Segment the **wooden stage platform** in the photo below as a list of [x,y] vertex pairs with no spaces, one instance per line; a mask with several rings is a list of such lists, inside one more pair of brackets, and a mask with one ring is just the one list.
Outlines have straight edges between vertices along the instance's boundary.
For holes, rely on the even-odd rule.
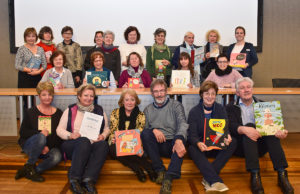
[[[0,193],[60,193],[71,193],[68,189],[67,170],[70,165],[69,161],[66,163],[62,162],[54,169],[46,172],[44,176],[47,180],[43,183],[35,183],[23,178],[17,181],[14,178],[16,170],[22,166],[26,160],[26,156],[20,152],[20,148],[17,144],[17,137],[0,137]],[[96,186],[99,193],[103,193],[107,194],[114,193],[129,193],[136,194],[141,193],[146,194],[159,193],[160,186],[147,180],[147,183],[140,183],[132,172],[127,168],[123,166],[117,161],[108,159],[103,168],[98,182]],[[238,193],[245,194],[250,193],[249,175],[245,170],[244,158],[233,157],[227,164],[221,173],[221,176],[230,190],[226,193]],[[289,165],[288,171],[290,180],[295,190],[295,194],[300,192],[300,154],[299,149],[300,133],[290,133],[287,139],[283,140],[282,143]],[[192,161],[187,156],[183,162],[182,171],[182,178],[173,182],[173,193],[205,193],[201,183],[202,177]],[[277,174],[273,170],[272,164],[268,155],[260,159],[261,172],[264,189],[266,194],[272,193],[272,194],[282,193],[277,185]],[[165,164],[169,164],[169,159],[164,159]]]

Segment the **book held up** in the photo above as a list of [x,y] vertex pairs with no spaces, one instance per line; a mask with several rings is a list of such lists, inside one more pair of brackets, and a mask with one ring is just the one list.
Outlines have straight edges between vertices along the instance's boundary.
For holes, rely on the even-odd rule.
[[241,68],[245,68],[246,64],[246,58],[247,54],[245,53],[231,53],[230,58],[230,63],[229,65],[233,67]]
[[107,80],[108,82],[108,78],[107,71],[92,71],[90,72],[88,71],[86,72],[87,76],[87,83],[94,85],[97,88],[106,88],[108,87]]
[[203,142],[208,148],[208,150],[218,149],[216,150],[226,149],[225,138],[229,137],[228,136],[228,123],[226,119],[206,119],[205,117],[204,126],[204,135]]
[[117,156],[122,156],[135,155],[142,156],[144,152],[143,151],[140,135],[140,130],[138,129],[133,129],[131,130],[127,130],[115,131],[116,147]]

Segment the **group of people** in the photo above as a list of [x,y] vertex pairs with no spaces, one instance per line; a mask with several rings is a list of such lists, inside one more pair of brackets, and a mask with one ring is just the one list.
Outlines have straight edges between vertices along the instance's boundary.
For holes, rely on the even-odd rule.
[[[199,94],[201,99],[198,105],[192,108],[186,120],[183,106],[179,101],[169,98],[167,92],[167,83],[162,79],[156,79],[149,85],[154,102],[148,105],[142,112],[139,108],[140,101],[134,89],[124,89],[118,103],[119,107],[112,111],[109,125],[107,116],[101,106],[94,104],[95,88],[92,84],[84,84],[79,87],[77,93],[78,103],[70,105],[64,112],[50,105],[54,95],[54,88],[51,82],[40,82],[37,87],[37,92],[40,99],[40,104],[27,110],[21,125],[19,143],[23,151],[28,155],[28,159],[24,166],[17,171],[15,178],[19,179],[23,177],[39,182],[44,181],[42,173],[58,164],[62,159],[71,161],[71,166],[68,172],[68,177],[70,184],[70,190],[74,193],[98,193],[95,185],[108,153],[123,164],[131,169],[136,175],[139,181],[146,182],[146,171],[151,181],[161,185],[160,193],[167,194],[172,193],[172,181],[181,177],[181,167],[187,151],[203,176],[202,184],[207,192],[225,192],[229,190],[220,176],[220,172],[233,154],[245,157],[247,171],[251,173],[251,193],[264,193],[260,175],[259,157],[269,152],[274,168],[278,173],[278,184],[284,193],[293,194],[294,190],[288,179],[287,169],[288,165],[279,140],[287,137],[287,130],[279,131],[273,136],[261,136],[255,128],[254,112],[252,104],[260,100],[253,96],[253,81],[247,77],[241,77],[235,83],[237,102],[225,107],[215,101],[218,93],[218,85],[212,81],[204,81],[201,85]],[[205,119],[227,119],[229,123],[229,133],[225,139],[226,149],[220,150],[210,150],[203,141]],[[137,129],[141,132],[142,145],[146,154],[139,156],[116,156],[116,142],[115,131]],[[97,139],[93,140],[81,136],[80,129],[86,112],[92,113],[103,116],[103,121]],[[46,116],[51,118],[51,131],[44,130],[38,131],[38,119]],[[171,157],[168,168],[166,168],[161,157]],[[208,157],[215,157],[214,162],[209,162]],[[38,159],[42,159],[36,166]]]
[[[35,88],[40,81],[51,81],[56,89],[67,88],[77,88],[82,84],[87,82],[87,72],[99,71],[103,71],[107,72],[108,87],[128,88],[128,78],[139,78],[139,87],[149,88],[152,81],[158,78],[162,79],[166,82],[168,87],[172,87],[170,81],[173,70],[190,70],[190,81],[187,86],[190,88],[199,87],[204,80],[211,80],[216,82],[220,88],[225,87],[232,87],[237,79],[241,77],[252,77],[252,68],[258,61],[255,49],[251,43],[245,42],[246,30],[240,26],[236,27],[235,31],[235,35],[237,42],[229,46],[227,52],[223,52],[223,46],[219,44],[220,36],[217,30],[209,30],[206,35],[207,44],[203,46],[205,55],[200,61],[196,59],[195,49],[200,48],[194,44],[194,39],[195,35],[191,32],[187,32],[184,36],[183,43],[176,48],[173,55],[170,49],[165,43],[167,32],[161,28],[156,29],[154,33],[154,44],[146,50],[144,46],[138,43],[141,36],[139,30],[134,26],[130,26],[125,30],[124,35],[126,42],[118,47],[114,46],[115,34],[111,31],[96,31],[94,38],[95,46],[88,50],[84,61],[80,45],[72,40],[73,30],[70,26],[66,26],[60,31],[64,41],[56,45],[53,42],[53,33],[51,27],[45,26],[41,28],[38,35],[34,28],[27,28],[24,33],[24,40],[25,44],[19,48],[16,57],[15,66],[18,71],[18,88]],[[246,53],[246,62],[244,68],[232,68],[229,64],[231,53]],[[211,45],[217,45],[217,55],[211,53]],[[157,62],[162,64],[163,73],[157,71]],[[182,47],[186,50],[181,51]],[[36,44],[39,38],[40,42]]]

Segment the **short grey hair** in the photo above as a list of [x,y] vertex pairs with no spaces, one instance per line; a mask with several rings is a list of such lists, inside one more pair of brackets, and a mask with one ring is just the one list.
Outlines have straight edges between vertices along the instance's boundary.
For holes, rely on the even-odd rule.
[[114,32],[113,32],[109,30],[108,30],[104,32],[103,37],[105,37],[107,35],[111,34],[113,38],[113,42],[115,40],[115,36]]
[[245,81],[251,84],[251,87],[255,86],[254,85],[254,83],[252,79],[248,77],[241,77],[243,78],[239,78],[235,83],[235,87],[238,92],[239,88],[239,85],[240,83]]

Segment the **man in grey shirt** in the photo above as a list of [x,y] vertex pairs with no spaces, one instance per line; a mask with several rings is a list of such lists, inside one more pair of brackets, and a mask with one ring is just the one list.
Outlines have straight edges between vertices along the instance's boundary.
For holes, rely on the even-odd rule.
[[[186,140],[188,125],[185,118],[184,109],[181,103],[167,97],[167,85],[162,79],[156,79],[150,86],[152,95],[154,99],[154,102],[146,107],[144,111],[146,118],[146,122],[145,129],[143,130],[141,135],[143,146],[150,158],[152,162],[153,169],[157,172],[158,176],[156,182],[158,184],[162,184],[160,193],[171,193],[172,179],[176,178],[180,178],[181,172],[181,166],[183,161],[183,157],[186,152],[185,145]],[[160,156],[170,157],[171,159],[167,172],[160,157]]]

